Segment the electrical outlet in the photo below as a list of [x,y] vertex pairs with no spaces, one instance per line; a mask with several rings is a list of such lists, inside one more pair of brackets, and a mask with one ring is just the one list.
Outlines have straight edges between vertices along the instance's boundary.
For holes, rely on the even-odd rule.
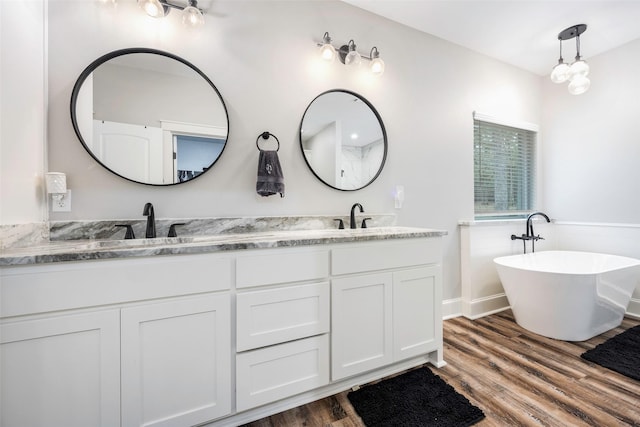
[[66,195],[60,201],[53,199],[51,201],[51,212],[71,212],[71,190],[67,190]]

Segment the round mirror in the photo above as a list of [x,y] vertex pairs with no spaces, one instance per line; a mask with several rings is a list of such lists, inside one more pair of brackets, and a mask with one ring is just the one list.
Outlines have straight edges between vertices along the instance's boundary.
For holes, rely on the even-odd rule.
[[83,71],[73,88],[71,102],[71,116],[74,129],[82,144],[92,157],[108,170],[128,180],[149,185],[171,185],[186,182],[203,174],[218,160],[226,144],[229,124],[227,110],[221,95],[205,74],[185,60],[169,53],[152,49],[135,48],[115,51],[98,58]]
[[383,123],[377,111],[366,99],[356,93],[344,90],[331,90],[321,94],[312,101],[304,113],[300,128],[300,141],[304,157],[309,167],[318,179],[327,185],[338,190],[350,191],[364,188],[376,179],[382,170],[386,159],[387,147],[387,137]]

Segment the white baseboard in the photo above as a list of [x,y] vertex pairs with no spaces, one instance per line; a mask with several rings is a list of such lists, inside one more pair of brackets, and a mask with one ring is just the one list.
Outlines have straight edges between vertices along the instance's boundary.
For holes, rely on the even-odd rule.
[[[463,316],[473,320],[508,309],[510,306],[505,294],[498,294],[492,296],[467,302],[463,302],[461,298],[451,299],[443,301],[442,311],[444,320],[456,317]],[[626,312],[627,316],[640,319],[640,299],[631,299]]]
[[640,299],[634,299],[632,298],[628,306],[626,313],[626,315],[632,317],[636,318],[640,318]]
[[482,317],[508,309],[510,305],[505,294],[502,293],[467,302],[463,302],[462,309],[462,314],[466,317],[473,320]]
[[456,298],[454,299],[444,300],[442,303],[442,312],[443,320],[458,317],[462,315],[462,302],[461,298]]

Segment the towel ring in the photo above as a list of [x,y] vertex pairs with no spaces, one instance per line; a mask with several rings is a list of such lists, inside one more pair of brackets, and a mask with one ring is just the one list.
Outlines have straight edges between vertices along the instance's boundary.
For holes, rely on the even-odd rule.
[[266,131],[261,134],[260,134],[256,140],[256,145],[260,152],[261,151],[265,151],[261,149],[259,145],[259,141],[261,137],[265,140],[269,139],[269,137],[273,137],[277,142],[278,143],[278,147],[275,151],[279,151],[280,145],[278,138],[274,135],[269,132]]

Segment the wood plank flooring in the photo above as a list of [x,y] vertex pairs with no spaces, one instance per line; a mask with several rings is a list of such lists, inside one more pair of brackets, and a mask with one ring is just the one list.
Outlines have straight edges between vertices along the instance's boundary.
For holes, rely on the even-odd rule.
[[[462,317],[444,321],[444,356],[448,366],[433,371],[485,412],[486,417],[476,427],[513,426],[640,426],[640,382],[621,375],[580,358],[582,353],[627,329],[640,324],[639,319],[625,318],[621,326],[584,342],[566,342],[545,338],[527,331],[516,324],[509,310],[473,321]],[[362,422],[348,400],[346,391],[251,423],[245,427],[319,426],[326,427],[364,427]]]

